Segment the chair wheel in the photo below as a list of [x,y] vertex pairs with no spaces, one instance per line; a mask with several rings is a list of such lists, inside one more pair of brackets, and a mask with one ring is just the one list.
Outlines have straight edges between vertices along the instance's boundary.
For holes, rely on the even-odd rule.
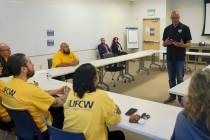
[[124,80],[124,84],[125,83],[128,81]]

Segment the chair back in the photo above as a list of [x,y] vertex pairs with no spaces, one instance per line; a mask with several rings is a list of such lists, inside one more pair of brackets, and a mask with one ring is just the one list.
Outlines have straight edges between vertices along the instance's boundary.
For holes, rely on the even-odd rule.
[[66,132],[51,126],[48,126],[48,131],[50,139],[51,140],[85,140],[85,138],[83,134],[84,133],[80,133]]
[[22,140],[33,140],[35,139],[40,140],[44,140],[39,129],[35,123],[33,119],[29,113],[25,110],[16,110],[6,108],[10,116],[14,122],[15,128],[15,132],[17,137]]

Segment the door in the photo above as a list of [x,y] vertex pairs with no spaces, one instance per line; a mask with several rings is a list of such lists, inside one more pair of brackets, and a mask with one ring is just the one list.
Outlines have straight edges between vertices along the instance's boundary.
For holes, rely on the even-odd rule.
[[143,41],[144,41],[143,46],[144,50],[154,49],[155,50],[159,50],[160,48],[160,19],[158,18],[154,18],[156,19],[143,19],[143,26],[144,30]]

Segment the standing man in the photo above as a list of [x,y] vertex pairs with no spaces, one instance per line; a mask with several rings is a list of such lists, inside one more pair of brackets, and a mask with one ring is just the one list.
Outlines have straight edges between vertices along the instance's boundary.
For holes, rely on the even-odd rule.
[[0,64],[2,68],[3,68],[2,73],[0,77],[4,77],[9,76],[8,72],[6,70],[6,64],[7,60],[11,54],[11,52],[10,47],[6,44],[4,43],[0,43]]
[[[190,47],[191,45],[191,41],[192,39],[189,27],[181,23],[179,19],[180,19],[180,16],[178,12],[176,11],[172,11],[171,16],[172,24],[165,28],[163,36],[163,46],[166,47],[167,47],[167,64],[169,80],[169,87],[171,88],[182,82],[183,82],[184,72],[185,58],[186,52],[186,48]],[[168,99],[164,101],[164,103],[168,103],[173,101],[176,100],[176,95],[174,94],[169,93],[170,95]],[[182,96],[178,96],[178,100],[181,105],[182,103]]]

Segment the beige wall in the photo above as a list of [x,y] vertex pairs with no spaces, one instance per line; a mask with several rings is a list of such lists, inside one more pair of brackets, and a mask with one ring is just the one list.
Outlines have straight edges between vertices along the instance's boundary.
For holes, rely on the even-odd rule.
[[[144,49],[143,48],[143,19],[146,18],[160,18],[160,23],[161,29],[160,27],[161,32],[160,35],[162,39],[163,29],[165,28],[166,22],[166,0],[136,0],[136,1],[132,3],[132,15],[133,19],[132,21],[134,26],[135,26],[139,27],[139,31],[140,35],[139,36],[139,42],[140,50]],[[156,15],[151,17],[147,15],[147,10],[150,9],[155,9],[156,11]]]

